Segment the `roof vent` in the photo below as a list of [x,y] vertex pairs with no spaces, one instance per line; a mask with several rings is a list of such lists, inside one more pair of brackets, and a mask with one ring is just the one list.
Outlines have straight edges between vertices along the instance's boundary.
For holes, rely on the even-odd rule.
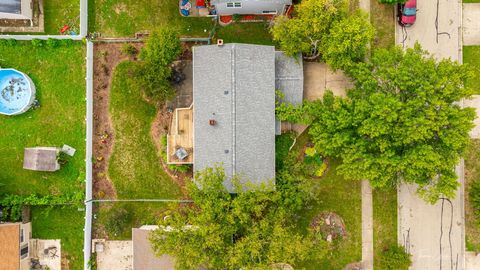
[[224,44],[224,43],[223,39],[217,39],[217,46],[223,46]]
[[214,126],[216,125],[216,120],[212,119],[209,120],[209,125]]

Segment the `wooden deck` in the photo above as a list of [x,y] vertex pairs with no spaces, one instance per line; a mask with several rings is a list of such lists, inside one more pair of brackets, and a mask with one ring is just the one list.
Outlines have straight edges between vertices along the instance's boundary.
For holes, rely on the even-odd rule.
[[[167,164],[193,164],[193,109],[191,105],[189,108],[179,108],[175,110],[172,120],[169,133],[167,137]],[[174,152],[179,148],[183,148],[187,151],[188,155],[186,158],[182,160],[178,159]]]

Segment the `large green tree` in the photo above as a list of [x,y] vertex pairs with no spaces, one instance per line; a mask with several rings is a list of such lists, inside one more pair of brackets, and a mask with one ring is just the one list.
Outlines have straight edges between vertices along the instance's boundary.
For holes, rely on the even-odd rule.
[[354,88],[348,91],[348,98],[335,97],[330,91],[325,95],[322,101],[308,103],[302,108],[295,108],[284,105],[277,111],[279,118],[293,120],[307,119],[311,124],[310,132],[320,152],[328,156],[340,157],[344,163],[337,168],[345,177],[353,179],[368,179],[374,187],[394,186],[401,182],[418,184],[420,193],[427,200],[434,203],[440,196],[453,197],[458,186],[457,178],[454,168],[463,154],[469,142],[469,132],[473,126],[474,112],[471,108],[461,108],[460,103],[462,99],[470,96],[472,92],[464,83],[472,74],[467,67],[448,60],[436,61],[417,45],[413,48],[404,51],[399,47],[389,50],[380,50],[375,52],[370,62],[357,64],[350,72],[356,81]]
[[238,194],[229,194],[223,185],[225,178],[224,170],[220,168],[209,168],[201,172],[197,172],[195,180],[197,184],[190,184],[188,189],[194,203],[190,206],[176,207],[168,218],[160,221],[160,229],[156,230],[151,237],[152,245],[157,254],[171,254],[175,259],[176,269],[196,269],[201,266],[211,269],[271,269],[274,263],[286,263],[294,265],[306,259],[311,254],[324,254],[319,250],[325,247],[323,240],[312,233],[302,234],[294,228],[296,224],[295,213],[304,206],[306,196],[297,189],[294,179],[288,173],[283,173],[275,191],[263,186],[251,186],[248,192],[237,187]]
[[182,49],[178,33],[173,28],[165,27],[154,31],[150,34],[140,54],[140,63],[137,70],[137,78],[146,95],[150,98],[156,101],[163,101],[169,99],[175,94],[169,78],[172,76],[171,64],[181,53]]
[[351,65],[351,62],[362,61],[367,50],[367,45],[372,41],[374,34],[374,28],[370,23],[367,16],[359,10],[351,15],[348,11],[348,5],[349,1],[343,0],[304,0],[297,6],[297,12],[294,17],[290,19],[285,16],[280,16],[275,19],[271,32],[274,40],[278,42],[282,51],[291,56],[302,52],[307,59],[313,59],[320,58],[332,65],[333,69],[346,68]]
[[287,55],[293,56],[300,52],[312,58],[318,57],[320,54],[319,48],[322,42],[326,39],[333,22],[340,20],[347,15],[348,1],[344,0],[305,0],[296,6],[297,14],[291,19],[285,16],[280,16],[275,19],[271,32],[274,40],[278,41],[281,48]]

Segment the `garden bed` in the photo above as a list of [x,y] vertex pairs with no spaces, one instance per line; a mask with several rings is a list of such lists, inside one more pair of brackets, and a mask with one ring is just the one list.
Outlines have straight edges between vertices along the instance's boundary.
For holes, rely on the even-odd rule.
[[475,206],[472,201],[473,195],[471,191],[474,183],[480,181],[480,140],[472,140],[472,141],[466,156],[465,157],[465,223],[466,245],[466,249],[469,251],[480,252],[480,206],[477,206],[477,216],[475,213]]

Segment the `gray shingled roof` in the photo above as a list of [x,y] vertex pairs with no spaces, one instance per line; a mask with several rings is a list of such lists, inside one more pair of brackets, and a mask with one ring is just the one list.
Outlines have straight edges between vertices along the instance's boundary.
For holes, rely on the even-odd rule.
[[[239,175],[243,181],[249,181],[256,183],[274,181],[275,172],[275,51],[273,46],[266,46],[242,44],[227,44],[222,46],[215,45],[194,47],[193,52],[194,146],[194,171],[219,164],[223,165],[227,176]],[[228,180],[224,185],[232,192],[232,185]],[[213,127],[209,123],[210,118],[217,122]]]

